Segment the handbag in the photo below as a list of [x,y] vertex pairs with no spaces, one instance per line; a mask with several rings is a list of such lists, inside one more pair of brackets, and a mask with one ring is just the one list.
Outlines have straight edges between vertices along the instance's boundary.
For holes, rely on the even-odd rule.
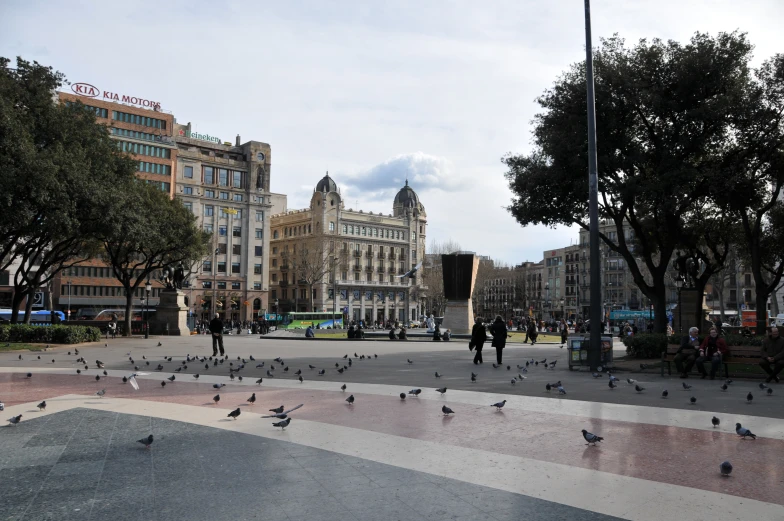
[[474,345],[473,341],[470,341],[468,345],[469,349],[469,351],[473,351],[474,347]]

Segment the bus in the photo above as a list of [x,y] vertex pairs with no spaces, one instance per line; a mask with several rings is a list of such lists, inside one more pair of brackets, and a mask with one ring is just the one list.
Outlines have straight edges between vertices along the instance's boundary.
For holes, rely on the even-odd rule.
[[[95,308],[81,308],[74,320],[80,321],[84,320],[91,321],[96,321],[109,322],[114,314],[117,316],[117,323],[124,322],[125,318],[125,308],[109,308],[105,309]],[[142,321],[145,314],[150,319],[154,319],[155,315],[155,308],[150,308],[146,310],[134,308],[132,311],[132,321]]]
[[289,313],[284,313],[281,322],[277,325],[281,329],[304,329],[311,326],[318,329],[337,328],[342,328],[343,322],[343,314],[340,312],[291,312]]
[[[50,325],[52,322],[52,313],[56,314],[62,323],[65,319],[65,313],[58,311],[40,310],[38,311],[32,311],[30,323],[32,325]],[[12,309],[0,309],[0,323],[9,323],[11,319]],[[25,314],[24,310],[20,310],[18,316],[19,324],[24,321]]]

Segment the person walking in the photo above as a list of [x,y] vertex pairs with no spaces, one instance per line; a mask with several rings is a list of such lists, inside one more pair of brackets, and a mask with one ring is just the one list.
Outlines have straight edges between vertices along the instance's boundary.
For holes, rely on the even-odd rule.
[[566,343],[568,335],[568,326],[564,319],[562,320],[560,324],[561,342],[561,348],[563,348],[563,345]]
[[223,335],[224,325],[218,314],[209,322],[209,329],[212,335],[213,356],[218,356],[218,347],[220,350],[220,355],[223,356],[225,355],[223,340]]
[[493,335],[492,346],[496,348],[497,363],[502,365],[502,352],[504,348],[508,334],[503,318],[498,314],[490,328],[491,335]]
[[536,340],[538,336],[538,333],[536,325],[536,321],[531,321],[528,326],[528,328],[527,332],[528,336],[531,340],[531,346],[535,345]]
[[483,345],[487,339],[486,329],[481,318],[477,318],[472,329],[470,343],[476,351],[473,363],[476,365],[483,363],[482,354]]

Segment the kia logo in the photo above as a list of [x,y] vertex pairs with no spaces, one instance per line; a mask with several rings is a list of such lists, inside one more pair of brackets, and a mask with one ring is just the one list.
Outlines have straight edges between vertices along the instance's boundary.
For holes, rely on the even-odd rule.
[[100,92],[95,86],[85,83],[75,83],[71,85],[71,90],[76,94],[88,97],[97,97]]

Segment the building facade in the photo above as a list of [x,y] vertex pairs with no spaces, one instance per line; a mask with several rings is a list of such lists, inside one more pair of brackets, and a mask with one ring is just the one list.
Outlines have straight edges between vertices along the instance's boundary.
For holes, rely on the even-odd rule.
[[414,319],[420,316],[419,299],[423,289],[420,275],[407,279],[400,276],[424,259],[427,228],[426,211],[414,190],[406,184],[397,194],[393,202],[393,213],[387,215],[346,208],[338,186],[328,174],[316,184],[309,208],[278,213],[271,216],[270,263],[270,296],[275,311],[342,311],[348,320],[370,323]]

